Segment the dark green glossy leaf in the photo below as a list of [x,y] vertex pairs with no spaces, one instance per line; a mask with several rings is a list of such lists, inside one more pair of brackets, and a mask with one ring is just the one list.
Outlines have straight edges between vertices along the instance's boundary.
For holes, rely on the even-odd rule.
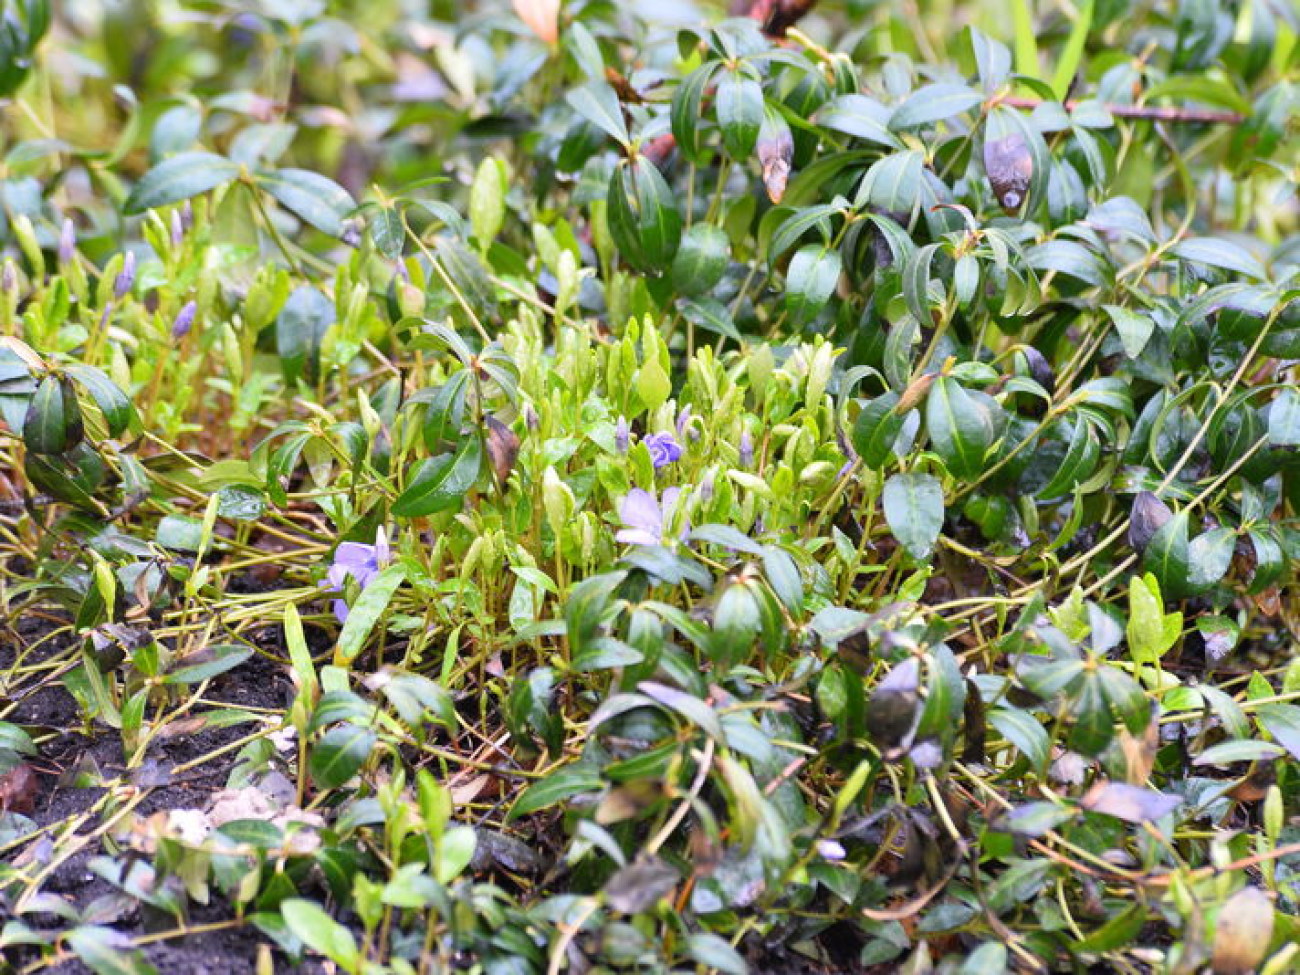
[[377,735],[368,728],[349,723],[331,729],[318,741],[312,745],[309,755],[309,768],[313,782],[317,788],[328,790],[340,787],[352,778],[368,760],[377,742]]
[[764,101],[762,89],[758,82],[738,71],[724,70],[718,75],[715,104],[719,125],[722,131],[724,146],[733,159],[747,161],[753,154],[758,134],[764,118]]
[[901,398],[896,392],[890,391],[865,403],[855,420],[852,437],[853,446],[859,457],[867,468],[879,471],[891,456],[895,442],[904,425],[905,416],[895,412]]
[[335,237],[342,237],[346,220],[356,208],[356,202],[348,191],[329,178],[308,170],[285,168],[274,172],[259,174],[256,178],[257,185],[268,193],[287,209],[318,230]]
[[482,440],[478,435],[468,436],[455,453],[446,453],[423,461],[410,478],[405,489],[393,505],[393,514],[399,517],[423,517],[436,512],[458,508],[463,502],[465,496],[477,481],[481,470],[483,457]]
[[816,245],[806,245],[798,250],[792,258],[786,274],[786,307],[794,323],[805,323],[815,317],[826,305],[834,291],[842,269],[842,259],[838,251]]
[[136,185],[123,205],[124,211],[130,214],[160,207],[199,195],[231,181],[240,174],[240,166],[230,160],[209,152],[197,151],[183,153],[166,159],[148,172]]
[[946,376],[940,378],[928,394],[926,406],[926,426],[933,447],[953,475],[965,479],[975,478],[983,469],[985,456],[997,437],[995,420],[987,404],[969,393],[953,378]]
[[967,86],[948,83],[935,83],[916,90],[894,111],[889,121],[889,128],[896,132],[920,127],[961,114],[981,103],[982,95]]
[[929,474],[907,473],[892,475],[886,482],[882,493],[883,507],[887,523],[895,537],[914,558],[923,559],[931,552],[943,526],[944,512],[944,501],[942,489],[938,479]]

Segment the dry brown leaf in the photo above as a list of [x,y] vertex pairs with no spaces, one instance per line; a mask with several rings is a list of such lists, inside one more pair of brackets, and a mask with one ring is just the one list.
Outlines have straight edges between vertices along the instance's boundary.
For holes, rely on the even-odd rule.
[[29,816],[34,810],[38,784],[38,778],[32,766],[27,763],[19,763],[0,776],[0,811],[6,811]]

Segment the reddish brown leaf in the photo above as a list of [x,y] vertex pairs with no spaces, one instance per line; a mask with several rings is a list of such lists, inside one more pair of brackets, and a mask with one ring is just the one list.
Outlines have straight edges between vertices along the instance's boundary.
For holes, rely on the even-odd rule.
[[492,417],[487,418],[488,433],[486,440],[486,448],[499,484],[504,488],[514,467],[520,448],[520,438],[511,429]]
[[27,763],[19,763],[0,776],[0,811],[6,811],[29,816],[34,810],[38,784],[38,778],[32,766]]
[[1024,138],[1016,132],[1001,138],[987,141],[984,146],[984,166],[994,193],[1003,209],[1009,214],[1015,213],[1023,204],[1029,189],[1033,168],[1032,157]]

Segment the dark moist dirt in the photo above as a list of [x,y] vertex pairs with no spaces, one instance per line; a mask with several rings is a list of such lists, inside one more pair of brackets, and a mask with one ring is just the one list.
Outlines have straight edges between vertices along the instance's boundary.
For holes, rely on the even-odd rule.
[[[212,794],[225,786],[238,749],[176,775],[170,770],[210,753],[248,734],[255,727],[248,723],[155,739],[139,769],[126,771],[119,733],[99,724],[86,729],[76,701],[57,680],[46,679],[40,686],[23,689],[19,701],[0,699],[0,709],[14,705],[1,719],[26,728],[39,742],[39,755],[32,760],[37,786],[30,818],[40,826],[54,825],[87,812],[105,793],[104,787],[75,788],[75,774],[110,782],[124,777],[147,792],[135,809],[141,818],[165,809],[204,809]],[[241,925],[143,945],[140,952],[163,975],[241,975],[254,972],[260,945],[270,943],[252,924]],[[42,892],[60,896],[81,912],[95,904],[97,921],[136,939],[149,931],[138,904],[89,870],[90,860],[104,852],[96,842],[61,863],[43,882]],[[216,706],[282,709],[292,692],[292,684],[282,664],[256,653],[241,666],[212,680],[204,696]],[[61,624],[53,619],[31,614],[7,634],[0,630],[0,672],[14,666],[22,647],[29,647]],[[196,927],[235,919],[228,904],[216,893],[208,906],[190,904],[188,922]],[[22,658],[24,667],[59,659],[70,660],[75,650],[68,637],[50,639]],[[312,960],[294,969],[279,952],[273,954],[273,971],[315,974],[326,970]],[[33,927],[65,928],[66,922],[49,915],[27,915],[22,919]],[[79,975],[92,971],[76,959],[43,970],[64,975]],[[34,951],[4,961],[22,964],[39,958]],[[99,816],[91,816],[82,830],[88,832],[99,826]],[[6,905],[0,901],[0,924],[9,917]]]
[[[126,770],[119,732],[98,724],[86,729],[76,701],[57,680],[46,679],[40,686],[26,688],[17,702],[0,699],[0,709],[14,705],[1,719],[25,727],[40,743],[40,754],[31,763],[38,776],[31,818],[40,826],[52,825],[86,813],[104,795],[104,787],[75,788],[75,775],[109,782],[125,778],[147,793],[134,809],[141,818],[166,809],[205,809],[213,793],[223,788],[236,761],[236,749],[192,769],[173,774],[172,769],[207,755],[249,733],[249,723],[157,738],[138,769]],[[139,952],[162,975],[252,975],[260,950],[271,942],[250,923],[142,944]],[[91,860],[105,851],[95,842],[60,864],[44,881],[41,891],[61,897],[82,913],[94,905],[93,923],[105,924],[135,940],[173,927],[172,920],[146,917],[140,904],[88,869]],[[204,696],[214,706],[284,709],[294,690],[284,665],[271,657],[285,658],[277,630],[259,641],[267,655],[255,654],[240,666],[212,680]],[[892,966],[864,968],[854,963],[860,940],[831,929],[818,939],[821,957],[815,960],[781,945],[746,944],[751,970],[769,975],[884,975]],[[8,634],[0,630],[0,673],[14,665],[22,646],[31,646],[61,623],[32,614]],[[210,905],[188,904],[188,925],[205,926],[235,920],[229,904],[215,891]],[[70,636],[49,640],[23,657],[23,666],[74,658]],[[322,975],[329,969],[312,958],[294,968],[283,954],[273,948],[271,960],[273,972]],[[62,975],[94,975],[80,960],[69,959],[41,971]],[[22,919],[33,928],[64,929],[68,923],[51,915],[27,915]],[[328,635],[308,629],[307,636],[313,652],[326,650]],[[3,960],[23,966],[40,958],[34,950]],[[82,831],[91,831],[100,824],[98,815],[89,818]],[[9,919],[5,903],[0,900],[0,924]],[[249,579],[248,592],[268,588]]]

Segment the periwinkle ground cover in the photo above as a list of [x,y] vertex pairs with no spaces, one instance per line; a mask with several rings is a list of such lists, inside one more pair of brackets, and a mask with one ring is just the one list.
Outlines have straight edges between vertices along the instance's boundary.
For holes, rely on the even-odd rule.
[[1294,10],[1267,0],[1064,4],[789,2],[647,6],[593,2],[444,3],[78,4],[53,17],[43,0],[0,5],[0,606],[1,970],[171,971],[227,957],[232,972],[328,964],[346,972],[1031,971],[1289,972],[1296,965],[1300,663],[1296,663],[1300,397],[1297,25]]

